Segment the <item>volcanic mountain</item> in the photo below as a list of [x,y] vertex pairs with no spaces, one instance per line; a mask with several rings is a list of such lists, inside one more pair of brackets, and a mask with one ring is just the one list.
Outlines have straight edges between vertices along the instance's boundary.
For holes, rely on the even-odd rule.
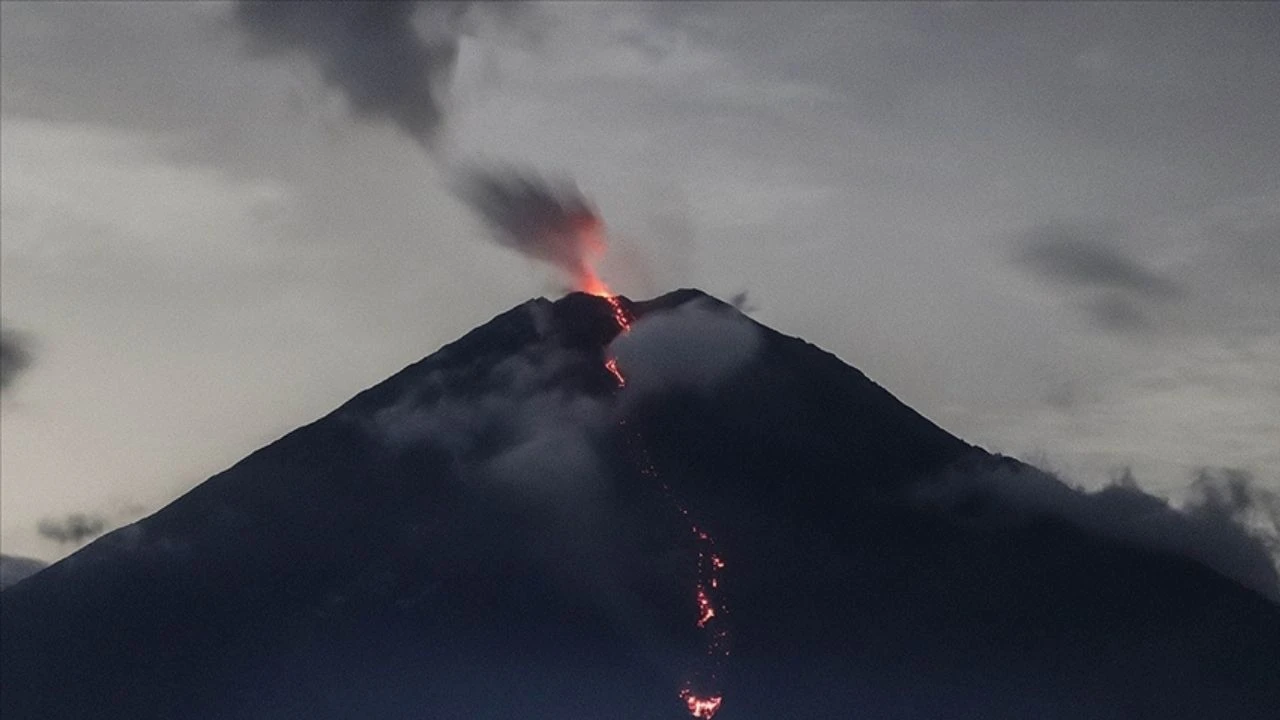
[[[968,718],[1272,718],[1280,703],[1280,607],[1273,603],[1275,569],[1243,532],[1216,534],[1131,487],[1087,496],[1016,460],[994,456],[953,437],[831,354],[766,328],[700,292],[686,289],[644,303],[580,294],[520,305],[213,477],[148,518],[112,533],[0,594],[0,712],[6,720],[33,718],[480,718],[541,719],[689,717],[681,689],[715,655],[721,720],[799,718],[951,719]],[[714,538],[716,578],[700,578],[699,533]],[[717,645],[704,643],[702,593],[713,587]]]

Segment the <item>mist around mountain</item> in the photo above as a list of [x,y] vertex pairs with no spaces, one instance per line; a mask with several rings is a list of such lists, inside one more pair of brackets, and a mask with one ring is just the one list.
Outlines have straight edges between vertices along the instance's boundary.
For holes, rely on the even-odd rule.
[[0,554],[0,590],[3,590],[34,574],[48,565],[42,561],[25,557]]
[[[733,651],[725,663],[723,720],[790,717],[951,718],[1271,718],[1280,703],[1280,618],[1275,567],[1265,545],[1224,511],[1181,512],[1129,485],[1087,494],[1014,459],[991,455],[947,433],[833,355],[760,325],[715,299],[687,289],[647,302],[621,301],[638,319],[623,336],[604,299],[580,294],[522,304],[220,473],[150,517],[113,532],[4,593],[0,601],[0,710],[5,718],[686,718],[676,689],[703,652],[693,623],[694,549],[661,484],[711,533],[725,562],[723,595]],[[615,356],[627,379],[621,390],[603,362]]]

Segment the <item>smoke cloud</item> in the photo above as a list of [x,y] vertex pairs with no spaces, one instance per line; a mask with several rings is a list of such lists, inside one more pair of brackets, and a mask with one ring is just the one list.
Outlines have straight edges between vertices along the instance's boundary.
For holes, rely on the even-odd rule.
[[526,257],[552,265],[571,277],[578,288],[596,290],[592,263],[605,249],[603,225],[590,201],[570,181],[549,181],[530,171],[522,171],[511,168],[491,170],[471,169],[458,171],[455,192],[490,228],[499,244],[515,250]]
[[87,540],[103,533],[106,528],[106,520],[101,516],[95,514],[73,513],[61,518],[45,518],[40,521],[37,528],[39,535],[63,544],[80,544]]
[[29,367],[32,359],[28,338],[24,335],[0,327],[0,391],[7,390],[20,374]]
[[252,51],[261,56],[296,54],[305,57],[316,67],[325,83],[341,92],[358,118],[391,122],[426,147],[430,147],[443,119],[443,102],[437,93],[450,76],[457,55],[459,26],[471,3],[465,2],[318,2],[317,1],[239,2],[234,18],[249,37]]

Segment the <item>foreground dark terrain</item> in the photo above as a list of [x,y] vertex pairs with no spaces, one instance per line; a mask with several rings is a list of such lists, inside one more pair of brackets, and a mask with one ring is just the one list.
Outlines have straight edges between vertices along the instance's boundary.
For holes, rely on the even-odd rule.
[[[1280,703],[1280,608],[1261,592],[1191,558],[1007,498],[1007,487],[1066,488],[1027,465],[986,453],[946,433],[832,355],[754,323],[694,290],[628,306],[643,323],[671,315],[676,339],[685,331],[709,357],[681,357],[679,344],[648,353],[620,354],[631,385],[620,393],[603,362],[617,331],[605,300],[580,294],[521,305],[238,463],[147,519],[117,531],[3,592],[0,714],[5,718],[487,718],[540,719],[686,717],[675,689],[702,649],[691,621],[692,547],[644,464],[649,461],[699,523],[712,530],[725,561],[724,595],[733,652],[724,664],[722,720],[795,718],[942,719],[975,718],[1274,718]],[[722,327],[747,328],[753,343],[740,362],[726,363],[712,338]],[[1135,517],[1164,517],[1162,505],[1134,490],[1116,490],[1107,499]],[[724,367],[690,381],[687,370],[703,361]]]

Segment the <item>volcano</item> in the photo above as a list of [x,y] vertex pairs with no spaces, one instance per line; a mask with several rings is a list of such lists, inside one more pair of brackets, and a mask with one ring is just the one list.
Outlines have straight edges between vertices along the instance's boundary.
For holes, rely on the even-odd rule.
[[[711,650],[723,703],[701,707],[722,720],[797,718],[951,719],[972,718],[1271,718],[1280,704],[1280,608],[1266,595],[1271,565],[1216,565],[1150,541],[1153,521],[1194,532],[1162,504],[1130,487],[1086,497],[1036,469],[967,444],[941,429],[835,356],[758,324],[704,293],[685,289],[645,302],[578,294],[520,305],[208,480],[148,518],[109,534],[0,594],[0,713],[5,718],[317,718],[545,719],[690,717],[688,682],[702,683]],[[690,528],[714,538],[715,557],[707,559]],[[1106,504],[1107,514],[1054,510]],[[721,573],[708,584],[698,573],[708,564]],[[623,334],[616,317],[623,310],[634,326]],[[707,625],[718,628],[714,648],[704,642]],[[1027,503],[1028,494],[1072,501]]]

